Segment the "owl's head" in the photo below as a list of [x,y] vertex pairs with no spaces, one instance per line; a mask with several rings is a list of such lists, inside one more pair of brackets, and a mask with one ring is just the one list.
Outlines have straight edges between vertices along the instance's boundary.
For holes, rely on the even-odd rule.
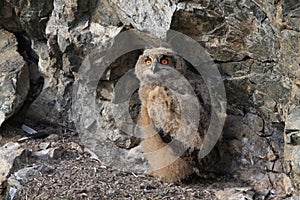
[[186,65],[185,61],[172,50],[164,47],[160,47],[158,48],[146,49],[142,55],[139,58],[135,67],[135,72],[138,79],[142,82],[153,83],[157,82],[164,81],[164,79],[169,78],[175,70],[181,74],[185,73],[186,69]]

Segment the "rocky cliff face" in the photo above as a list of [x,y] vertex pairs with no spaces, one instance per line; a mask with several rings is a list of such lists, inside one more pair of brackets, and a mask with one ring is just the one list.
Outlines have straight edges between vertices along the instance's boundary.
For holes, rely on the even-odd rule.
[[5,120],[13,115],[23,104],[26,99],[27,95],[29,91],[29,71],[28,66],[25,61],[22,57],[17,51],[17,39],[13,34],[1,29],[0,34],[1,41],[0,42],[0,67],[1,65],[0,72],[1,72],[0,77],[0,94],[0,124],[2,124]]
[[[128,70],[133,68],[136,60],[141,51],[121,52],[119,57],[111,63],[101,57],[106,50],[114,45],[119,52],[121,45],[131,44],[130,40],[118,40],[118,35],[127,30],[138,30],[136,40],[156,43],[157,38],[164,39],[170,29],[175,30],[188,36],[203,46],[217,65],[225,84],[228,116],[223,131],[223,138],[220,146],[223,150],[221,162],[215,170],[222,174],[227,174],[250,182],[254,189],[267,195],[274,190],[279,194],[293,194],[300,186],[300,123],[299,119],[300,113],[300,39],[300,3],[295,0],[285,0],[271,1],[251,0],[235,1],[231,0],[201,1],[158,0],[152,1],[140,0],[132,2],[119,0],[107,1],[88,1],[78,0],[72,1],[50,0],[22,1],[6,0],[0,2],[0,83],[1,87],[0,102],[0,125],[23,105],[22,113],[28,118],[63,123],[73,122],[82,134],[82,141],[100,155],[106,162],[116,165],[116,158],[128,158],[134,167],[144,170],[143,162],[135,157],[138,148],[139,140],[131,135],[126,135],[117,123],[124,123],[123,113],[118,113],[119,109],[112,106],[116,84]],[[97,47],[99,62],[109,64],[97,83],[90,83],[85,76],[96,66],[83,59]],[[131,117],[136,118],[137,112],[133,112],[139,103],[134,93],[130,101]],[[136,84],[133,73],[131,85],[133,89]],[[90,91],[90,84],[94,84],[94,91]],[[105,158],[108,151],[110,156]]]

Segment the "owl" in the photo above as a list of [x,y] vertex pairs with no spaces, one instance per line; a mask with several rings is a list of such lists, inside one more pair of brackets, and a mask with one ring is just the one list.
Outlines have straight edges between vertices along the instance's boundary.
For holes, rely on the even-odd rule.
[[162,47],[157,48],[147,49],[143,53],[139,58],[135,67],[135,73],[140,82],[139,92],[139,96],[141,103],[141,108],[138,123],[139,129],[142,135],[143,139],[141,144],[146,157],[151,167],[151,175],[158,177],[164,181],[175,182],[185,179],[194,172],[197,161],[197,153],[202,143],[207,126],[204,122],[209,118],[209,111],[205,107],[204,102],[208,101],[201,96],[202,91],[194,88],[197,83],[193,81],[189,82],[186,77],[192,77],[191,73],[187,70],[187,65],[185,61],[171,49]]

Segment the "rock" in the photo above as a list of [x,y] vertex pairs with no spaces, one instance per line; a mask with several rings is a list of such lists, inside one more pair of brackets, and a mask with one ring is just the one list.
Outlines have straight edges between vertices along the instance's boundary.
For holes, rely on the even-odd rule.
[[68,147],[69,145],[71,149],[74,149],[80,153],[83,153],[83,146],[82,146],[79,144],[74,142],[70,142],[69,144],[68,142]]
[[287,195],[291,195],[296,192],[295,191],[294,187],[293,187],[291,179],[285,174],[283,173],[278,174],[270,173],[269,178],[270,176],[270,180],[272,183],[277,195],[281,195],[283,196]]
[[[104,46],[108,45],[110,39],[120,32],[122,28],[110,26],[106,27],[93,23],[89,24],[89,19],[86,15],[94,4],[82,0],[68,2],[65,6],[65,2],[57,0],[58,1],[54,1],[54,8],[46,27],[46,33],[49,38],[47,42],[43,42],[37,41],[33,43],[32,48],[39,56],[38,66],[44,78],[44,84],[42,92],[33,103],[32,103],[27,111],[27,117],[40,120],[40,119],[54,121],[64,123],[64,121],[68,120],[72,103],[72,90],[74,79],[74,75],[78,70],[84,58],[95,45]],[[63,66],[61,68],[56,66]],[[57,74],[55,77],[52,75]]]
[[253,132],[258,133],[262,131],[264,127],[264,122],[262,118],[256,114],[251,113],[247,113],[243,120],[249,127]]
[[285,127],[285,135],[286,145],[284,150],[285,152],[285,160],[291,162],[291,165],[294,173],[293,178],[296,186],[294,187],[299,187],[300,185],[300,162],[299,164],[300,158],[300,116],[300,108],[299,106],[292,109],[287,117],[287,119]]
[[33,177],[40,172],[41,168],[41,166],[37,165],[38,166],[26,167],[21,169],[17,171],[12,175],[10,176],[9,180],[14,180],[18,181],[23,185],[30,181],[32,181]]
[[175,1],[161,0],[156,0],[151,2],[144,0],[139,0],[135,2],[130,2],[122,0],[120,2],[119,0],[107,1],[106,0],[98,3],[96,11],[98,17],[99,15],[98,22],[102,24],[116,25],[120,22],[125,25],[130,25],[141,31],[146,31],[151,33],[157,36],[157,37],[164,38],[166,34],[170,27],[173,14],[176,8]]
[[43,150],[44,150],[50,147],[51,143],[49,142],[43,142],[39,144],[39,148]]
[[[255,184],[262,180],[268,181],[269,172],[288,183],[290,179],[295,188],[300,188],[300,152],[298,143],[299,129],[300,72],[299,39],[300,34],[299,5],[292,1],[282,0],[274,1],[250,0],[236,1],[232,0],[200,1],[158,0],[153,1],[139,0],[134,3],[122,0],[85,1],[81,0],[68,1],[56,0],[19,1],[8,0],[0,2],[0,28],[16,33],[20,47],[24,47],[24,41],[19,38],[26,38],[31,54],[37,62],[38,68],[45,80],[41,93],[29,107],[26,117],[37,120],[48,120],[52,122],[67,124],[73,122],[78,128],[82,142],[98,155],[101,162],[108,163],[118,168],[124,168],[124,162],[130,170],[135,169],[146,170],[147,164],[141,155],[138,136],[133,134],[134,126],[139,110],[139,102],[135,91],[138,84],[131,70],[144,47],[140,46],[145,41],[155,44],[154,37],[163,38],[171,28],[187,35],[203,46],[215,62],[222,76],[226,90],[228,118],[224,127],[223,138],[218,145],[222,154],[219,165],[216,165],[214,171],[233,176]],[[18,66],[18,76],[7,78],[5,84],[0,86],[0,124],[19,109],[28,91],[28,71],[20,55],[16,52],[17,46],[16,38],[5,30],[0,32],[13,43],[4,50],[0,50],[0,56],[7,60],[9,52],[14,52],[14,66]],[[133,90],[129,105],[120,104],[112,106],[116,98],[117,84],[125,75],[130,78],[123,93]],[[23,80],[19,90],[13,89],[4,101],[2,89],[14,88],[10,80]],[[113,45],[118,56],[113,61],[105,59],[102,55]],[[132,39],[118,39],[119,35],[130,29],[140,33]],[[126,47],[136,43],[139,50],[128,52],[120,51],[121,47]],[[261,190],[269,192],[273,189],[263,185]],[[4,83],[4,79],[0,68],[0,84]],[[17,99],[15,91],[23,92]],[[90,73],[96,69],[102,76],[98,77],[99,73]],[[285,163],[292,170],[286,170]],[[35,77],[31,71],[30,77]],[[290,175],[283,177],[282,173]]]
[[[224,155],[219,162],[223,163],[216,170],[220,172],[228,174],[229,173],[241,179],[249,181],[253,184],[260,182],[261,176],[267,173],[266,168],[268,169],[275,170],[274,167],[275,163],[279,161],[276,154],[277,154],[273,149],[272,143],[268,142],[273,140],[278,144],[278,136],[275,131],[277,129],[272,128],[273,135],[269,136],[268,140],[265,137],[261,132],[264,128],[261,118],[255,114],[250,113],[245,116],[228,115],[225,125],[222,141],[229,146],[222,146],[222,143],[219,148],[222,149]],[[278,149],[283,149],[283,136],[281,135],[282,142]],[[225,155],[236,155],[234,156],[225,156]],[[279,171],[279,166],[275,169]],[[280,172],[284,172],[282,167]]]
[[255,193],[253,192],[251,187],[246,187],[244,188],[227,188],[223,190],[216,191],[215,193],[216,197],[220,200],[232,200],[243,199],[252,200],[254,199],[254,195]]
[[0,23],[0,26],[4,27],[4,28],[13,32],[20,32],[24,31],[28,34],[38,39],[43,39],[45,27],[52,9],[53,9],[53,3],[52,5],[53,0],[45,0],[47,1],[41,0],[35,1],[34,3],[29,1],[27,2],[23,2],[11,0],[7,0],[9,1],[1,2],[0,10],[0,15],[2,19]]
[[269,179],[268,174],[264,174],[259,177],[258,178],[259,181],[254,185],[254,188],[257,193],[263,196],[267,196],[273,188],[272,189],[272,184]]
[[283,198],[287,195],[291,195],[295,193],[295,190],[292,184],[291,180],[286,174],[282,173],[276,173],[268,172],[256,185],[255,183],[254,188],[259,194],[263,194],[265,196],[271,193],[277,197],[281,197]]
[[23,59],[21,55],[17,52],[18,46],[17,40],[13,34],[6,31],[0,28],[0,126],[5,120],[13,115],[23,104],[25,100],[29,90],[29,72],[26,63]]
[[64,152],[64,148],[61,146],[57,147],[52,149],[50,149],[49,156],[50,158],[55,159],[60,159],[62,156]]
[[3,198],[7,200],[12,200],[20,198],[19,197],[19,193],[22,188],[22,186],[17,180],[9,178],[7,183],[8,185],[7,189],[8,191],[5,197]]
[[42,168],[39,166],[32,166],[34,167],[29,167],[23,168],[19,170],[10,176],[7,181],[7,190],[6,195],[4,199],[14,200],[15,199],[19,199],[20,197],[20,190],[30,181],[32,181],[34,176],[40,172],[38,171]]
[[[46,35],[57,35],[57,42],[60,52],[64,53],[66,49],[72,42],[72,35],[76,33],[76,29],[81,29],[77,31],[81,31],[87,27],[86,20],[83,19],[87,18],[84,15],[89,12],[89,9],[91,9],[94,3],[91,1],[85,1],[81,0],[69,1],[66,2],[61,0],[54,0],[53,3],[54,8],[53,9],[49,20],[46,29]],[[74,26],[76,27],[74,31],[74,29],[70,31],[69,28],[73,28]],[[84,21],[83,25],[86,27],[82,27],[82,19]],[[75,25],[77,23],[77,28]]]
[[298,107],[297,107],[290,111],[290,113],[287,117],[287,118],[285,126],[285,130],[288,132],[293,131],[298,131],[296,130],[300,131],[300,106]]
[[90,156],[90,158],[95,160],[101,163],[101,161],[96,154],[89,149],[85,147],[84,150],[84,152],[88,153]]
[[48,157],[52,159],[60,159],[64,151],[64,148],[61,146],[57,147],[55,147],[42,150],[38,151],[32,152],[32,156],[41,157],[47,158]]
[[9,174],[13,169],[15,163],[18,162],[19,162],[25,158],[25,150],[17,143],[13,143],[11,142],[6,144],[0,148],[0,181],[1,185],[6,181],[7,181]]

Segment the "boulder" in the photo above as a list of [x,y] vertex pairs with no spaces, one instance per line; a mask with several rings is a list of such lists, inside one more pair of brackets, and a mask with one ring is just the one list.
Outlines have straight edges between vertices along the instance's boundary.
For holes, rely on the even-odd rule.
[[6,31],[0,28],[0,126],[8,118],[18,111],[23,104],[27,96],[29,89],[29,82],[30,84],[28,67],[22,56],[17,52],[18,46],[17,39],[13,34]]

